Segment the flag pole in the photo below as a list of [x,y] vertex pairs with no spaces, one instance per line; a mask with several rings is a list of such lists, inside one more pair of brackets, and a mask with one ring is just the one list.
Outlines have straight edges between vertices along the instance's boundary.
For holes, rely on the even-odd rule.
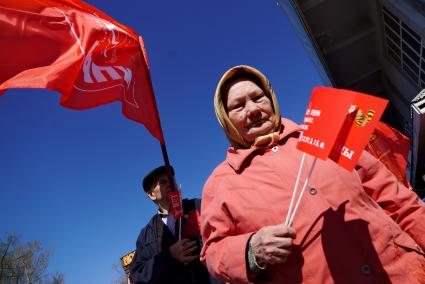
[[306,156],[306,155],[305,151],[302,156],[301,164],[300,164],[296,180],[292,194],[292,195],[288,211],[285,222],[284,224],[288,226],[289,226],[289,221],[291,216],[293,204],[295,200],[296,195],[298,188],[299,183],[301,174],[305,160]]
[[[167,169],[167,174],[171,177],[172,177],[171,166],[169,160],[166,146],[164,140],[164,143],[160,143],[162,153],[163,157],[164,163]],[[161,134],[162,132],[162,127],[161,129]]]
[[305,181],[302,189],[298,198],[296,205],[291,214],[291,216],[287,225],[290,226],[292,225],[295,217],[295,215],[298,209],[303,195],[308,184],[317,160],[317,157],[315,157],[311,166],[307,177]]

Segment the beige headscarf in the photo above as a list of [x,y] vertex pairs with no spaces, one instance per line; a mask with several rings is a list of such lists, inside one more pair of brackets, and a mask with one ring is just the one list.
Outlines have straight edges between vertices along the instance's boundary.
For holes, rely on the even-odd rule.
[[[232,68],[225,72],[219,82],[215,92],[214,103],[215,112],[220,124],[223,128],[232,146],[239,148],[249,148],[253,146],[266,146],[277,142],[281,128],[281,117],[277,99],[271,86],[264,74],[252,67],[244,65],[240,65]],[[260,83],[260,87],[264,92],[268,98],[272,101],[273,109],[275,115],[274,124],[275,126],[273,132],[263,136],[257,137],[253,144],[244,140],[241,134],[237,130],[228,117],[224,104],[223,97],[223,87],[227,81],[233,78],[237,78],[242,77],[243,79],[245,75],[257,78],[256,84]]]

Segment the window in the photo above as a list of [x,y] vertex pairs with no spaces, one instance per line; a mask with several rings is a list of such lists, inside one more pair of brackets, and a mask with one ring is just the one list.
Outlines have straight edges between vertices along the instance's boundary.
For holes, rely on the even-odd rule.
[[425,41],[414,31],[410,27],[386,8],[384,6],[382,11],[384,26],[385,50],[387,57],[402,70],[403,73],[419,88],[425,88]]

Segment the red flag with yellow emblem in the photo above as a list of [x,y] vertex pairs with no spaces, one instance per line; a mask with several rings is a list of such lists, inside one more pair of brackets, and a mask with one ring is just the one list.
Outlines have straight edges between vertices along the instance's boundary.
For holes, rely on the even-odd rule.
[[304,118],[303,131],[296,148],[302,151],[318,158],[323,159],[329,158],[333,160],[342,167],[350,171],[352,170],[365,147],[370,136],[378,123],[381,116],[388,102],[387,100],[358,92],[348,90],[325,87],[316,87],[313,90],[307,110]]

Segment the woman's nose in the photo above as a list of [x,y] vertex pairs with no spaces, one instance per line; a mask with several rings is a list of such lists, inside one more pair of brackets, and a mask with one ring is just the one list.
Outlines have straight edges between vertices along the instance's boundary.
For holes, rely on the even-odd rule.
[[249,101],[251,102],[246,103],[246,107],[247,115],[249,116],[253,116],[253,115],[255,116],[259,114],[260,113],[259,109],[260,110],[258,106],[255,102]]

